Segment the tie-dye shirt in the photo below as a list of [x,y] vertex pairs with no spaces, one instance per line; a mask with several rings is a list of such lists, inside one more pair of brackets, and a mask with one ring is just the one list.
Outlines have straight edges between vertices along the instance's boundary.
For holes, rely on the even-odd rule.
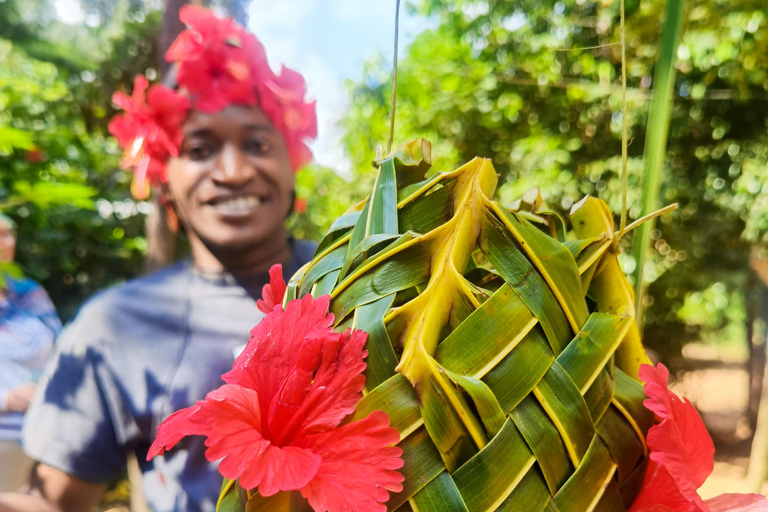
[[6,412],[6,402],[8,391],[28,383],[36,382],[53,345],[53,341],[61,329],[61,324],[49,296],[39,284],[30,279],[16,279],[5,277],[4,297],[0,299],[0,441],[19,440],[22,414]]
[[[45,370],[25,420],[22,437],[25,451],[35,460],[79,478],[94,482],[112,483],[125,472],[127,453],[135,453],[141,467],[144,493],[149,508],[156,512],[215,512],[222,480],[216,464],[206,461],[204,439],[198,436],[185,439],[173,450],[148,462],[146,456],[159,424],[172,413],[192,405],[223,384],[221,375],[232,368],[235,356],[245,347],[250,331],[265,315],[255,306],[268,279],[267,272],[236,278],[228,273],[200,273],[187,261],[102,292],[87,302],[57,340],[55,352]],[[311,259],[316,246],[307,242],[294,241],[291,260],[283,262],[284,275],[290,276]]]

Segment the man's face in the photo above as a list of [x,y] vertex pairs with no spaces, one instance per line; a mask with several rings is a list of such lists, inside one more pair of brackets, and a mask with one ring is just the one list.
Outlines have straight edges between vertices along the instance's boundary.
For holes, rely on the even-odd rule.
[[182,222],[190,235],[199,237],[209,249],[229,251],[247,249],[283,236],[283,224],[291,206],[294,179],[285,143],[281,134],[275,130],[266,115],[257,107],[229,106],[216,114],[208,114],[192,111],[183,125],[184,138],[179,157],[170,159],[168,165],[168,193]]
[[6,263],[13,262],[15,256],[16,240],[15,234],[11,226],[1,219],[0,220],[0,263]]

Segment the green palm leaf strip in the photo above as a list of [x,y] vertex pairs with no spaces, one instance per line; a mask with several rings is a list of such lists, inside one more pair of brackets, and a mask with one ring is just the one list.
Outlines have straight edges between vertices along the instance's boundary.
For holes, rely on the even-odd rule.
[[[674,63],[682,31],[684,12],[684,0],[668,0],[665,9],[665,18],[662,24],[660,50],[653,81],[653,91],[646,133],[643,161],[643,182],[641,218],[657,210],[665,154],[667,144],[675,77]],[[637,317],[642,330],[643,312],[642,300],[648,284],[644,281],[644,269],[646,264],[651,232],[654,228],[655,221],[651,219],[638,227],[634,243],[634,253],[636,262],[635,279],[635,287],[637,299]]]

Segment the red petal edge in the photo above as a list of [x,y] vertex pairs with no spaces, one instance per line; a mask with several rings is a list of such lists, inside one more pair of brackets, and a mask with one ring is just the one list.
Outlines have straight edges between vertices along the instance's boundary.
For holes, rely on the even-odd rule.
[[258,309],[268,315],[277,305],[281,305],[287,288],[286,283],[282,275],[282,265],[276,264],[270,268],[269,272],[270,282],[263,287],[262,292],[262,299],[256,301]]
[[301,492],[316,512],[332,511],[385,512],[387,507],[383,504],[389,499],[389,493],[402,491],[403,476],[395,470],[400,469],[404,463],[401,458],[402,450],[394,445],[400,440],[399,431],[390,427],[387,414],[381,411],[374,411],[367,418],[306,438],[303,444],[323,458],[317,474]]
[[208,394],[205,400],[200,401],[194,406],[175,413],[160,425],[157,437],[149,450],[147,461],[176,445],[184,437],[190,435],[206,435],[206,458],[210,461],[220,460],[219,471],[225,477],[232,480],[239,478],[243,488],[258,488],[261,494],[268,496],[282,490],[297,490],[305,486],[315,475],[320,464],[320,456],[300,447],[275,447],[261,435],[261,417],[256,392],[241,386],[228,384]]

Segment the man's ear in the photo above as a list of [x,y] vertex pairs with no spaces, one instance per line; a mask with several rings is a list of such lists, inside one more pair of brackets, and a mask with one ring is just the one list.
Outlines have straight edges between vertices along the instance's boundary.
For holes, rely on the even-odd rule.
[[169,184],[166,182],[159,182],[153,186],[153,193],[157,195],[163,203],[171,201],[171,193]]
[[165,212],[166,222],[169,230],[174,233],[178,232],[179,228],[179,220],[172,198],[169,185],[166,183],[161,183],[155,187],[154,193],[156,198],[155,205],[156,208],[162,208]]

